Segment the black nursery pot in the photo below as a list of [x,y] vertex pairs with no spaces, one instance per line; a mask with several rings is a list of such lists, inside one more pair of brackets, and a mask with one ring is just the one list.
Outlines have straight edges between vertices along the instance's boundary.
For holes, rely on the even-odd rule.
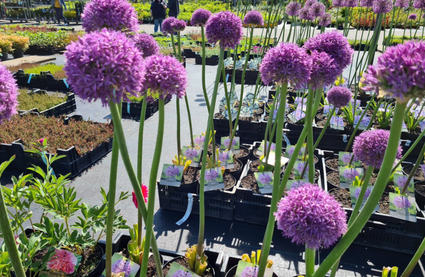
[[415,182],[415,196],[416,202],[418,206],[421,210],[424,210],[425,208],[425,194],[422,193],[420,189],[420,187],[425,187],[425,181]]

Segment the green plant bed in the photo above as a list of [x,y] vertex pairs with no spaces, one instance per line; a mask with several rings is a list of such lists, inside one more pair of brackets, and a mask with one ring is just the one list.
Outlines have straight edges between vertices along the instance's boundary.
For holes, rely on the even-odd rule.
[[9,71],[14,72],[15,72],[21,69],[26,73],[31,74],[39,74],[43,71],[48,71],[57,79],[61,79],[66,78],[65,72],[63,70],[64,65],[58,65],[51,63],[43,65],[40,65],[36,63],[23,63],[18,65],[14,66],[7,67]]
[[71,93],[49,92],[37,89],[32,91],[28,91],[25,89],[20,89],[20,93],[18,96],[18,100],[19,104],[18,109],[20,114],[31,112],[39,113],[40,115],[49,116],[53,116],[57,117],[74,112],[76,110],[76,106],[75,95]]

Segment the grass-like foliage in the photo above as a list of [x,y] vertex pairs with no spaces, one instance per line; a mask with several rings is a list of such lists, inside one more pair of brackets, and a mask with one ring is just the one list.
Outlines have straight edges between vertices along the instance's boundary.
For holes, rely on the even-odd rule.
[[41,112],[62,103],[66,102],[67,98],[66,94],[55,92],[47,93],[43,92],[37,93],[28,93],[26,89],[20,89],[19,91],[18,100],[19,104],[18,109],[21,110],[27,110],[36,109]]

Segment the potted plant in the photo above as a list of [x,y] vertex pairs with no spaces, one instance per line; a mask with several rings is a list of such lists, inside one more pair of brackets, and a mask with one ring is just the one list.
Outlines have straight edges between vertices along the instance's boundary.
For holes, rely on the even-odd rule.
[[15,35],[9,35],[8,38],[12,43],[12,50],[13,56],[14,58],[18,58],[23,57],[24,53],[29,47],[29,38],[25,36]]

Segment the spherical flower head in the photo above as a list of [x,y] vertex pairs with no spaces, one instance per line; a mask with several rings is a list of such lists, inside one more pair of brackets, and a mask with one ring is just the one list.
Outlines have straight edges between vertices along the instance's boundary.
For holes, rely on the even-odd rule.
[[259,181],[263,184],[267,184],[271,182],[272,180],[271,176],[269,174],[265,173],[261,173],[260,175],[259,173]]
[[229,11],[224,11],[214,14],[208,19],[205,30],[207,39],[210,43],[215,44],[219,42],[221,48],[234,48],[240,41],[242,37],[242,23],[240,18],[236,15]]
[[349,44],[346,37],[337,31],[333,31],[317,35],[311,38],[306,41],[303,47],[311,51],[315,50],[321,52],[325,52],[333,58],[336,65],[339,69],[339,74],[336,75],[341,75],[344,69],[351,63],[352,59],[352,55],[354,51]]
[[170,99],[174,95],[182,99],[185,94],[185,90],[187,86],[187,72],[181,63],[176,59],[170,56],[154,55],[145,59],[145,66],[146,70],[145,75],[145,81],[143,86],[144,90],[141,94],[151,98]]
[[[141,187],[141,188],[144,201],[145,201],[146,204],[147,202],[148,192],[148,188],[143,183]],[[135,192],[133,190],[132,195],[132,199],[134,204],[137,209],[138,207],[138,203]]]
[[[354,139],[353,152],[356,158],[362,162],[367,166],[371,166],[375,168],[380,169],[388,143],[390,132],[386,130],[376,129],[378,130],[374,130],[366,131],[362,133]],[[397,159],[400,159],[402,150],[400,146],[398,146],[397,153]]]
[[303,20],[308,20],[310,21],[314,19],[310,13],[310,12],[309,8],[304,7],[299,10],[299,18]]
[[409,7],[409,5],[410,1],[408,0],[396,0],[394,6],[396,7],[405,8]]
[[[355,198],[357,198],[358,200],[361,191],[361,187],[360,187],[356,188],[356,189],[354,193]],[[370,195],[371,191],[369,188],[366,188],[365,194],[363,200],[363,201],[367,199]]]
[[417,15],[413,13],[414,14],[410,14],[408,17],[409,20],[416,20],[417,19]]
[[138,33],[133,36],[133,40],[138,49],[141,51],[143,58],[145,58],[152,55],[158,55],[159,53],[160,48],[158,44],[154,38],[149,34],[145,33]]
[[211,170],[207,170],[205,174],[205,180],[208,182],[215,180],[218,176],[218,172],[214,169],[209,169]]
[[181,269],[177,270],[172,276],[173,277],[192,277],[192,274],[189,272],[187,272]]
[[174,31],[173,24],[177,19],[173,17],[167,17],[162,23],[162,31],[166,34],[174,34]]
[[193,12],[191,20],[191,25],[194,26],[205,26],[206,23],[211,15],[211,12],[208,10],[202,9],[198,9]]
[[348,180],[354,180],[355,178],[360,176],[359,172],[354,168],[349,168],[345,170],[343,174],[345,179]]
[[337,108],[340,108],[348,105],[352,97],[352,93],[351,93],[350,89],[349,89],[345,87],[335,86],[330,89],[327,94],[327,99],[330,104]]
[[11,73],[4,65],[0,64],[0,125],[5,120],[10,120],[11,116],[17,113],[18,99],[17,101],[18,91],[18,87],[16,81]]
[[85,6],[82,14],[81,15],[83,29],[87,32],[99,31],[105,28],[117,31],[132,32],[137,32],[139,29],[137,14],[134,7],[126,0],[90,0]]
[[382,13],[386,13],[390,12],[393,6],[393,2],[390,0],[375,0],[372,7],[373,8],[373,12],[377,14]]
[[75,267],[77,263],[77,259],[75,255],[71,252],[66,250],[60,249],[55,249],[55,253],[53,257],[47,262],[46,266],[48,270],[57,270],[63,272],[67,274],[73,274],[75,270]]
[[241,274],[241,277],[257,277],[258,273],[258,267],[254,266],[256,267],[246,266],[248,267],[245,267]]
[[65,54],[66,62],[64,69],[67,76],[67,81],[76,95],[80,96],[82,99],[90,101],[100,99],[105,107],[111,99],[115,103],[128,100],[128,94],[136,96],[141,92],[144,72],[143,59],[142,55],[133,42],[128,39],[124,33],[104,29],[100,32],[93,32],[80,37],[78,41],[74,42],[67,46]]
[[331,23],[331,14],[329,13],[324,13],[320,18],[319,16],[318,24],[319,26],[323,26],[325,27],[330,25]]
[[166,169],[165,173],[167,177],[173,177],[177,176],[180,172],[178,167],[174,166],[171,166]]
[[179,19],[172,21],[172,27],[175,33],[176,32],[184,31],[184,30],[186,26],[186,22],[182,20],[177,20]]
[[312,63],[311,78],[310,83],[314,89],[316,89],[333,84],[338,77],[339,69],[335,63],[334,64],[334,59],[325,52],[312,51],[311,55]]
[[359,3],[359,1],[358,0],[345,0],[344,6],[347,7],[352,7],[350,8],[357,7]]
[[308,9],[312,7],[316,2],[317,4],[317,1],[315,0],[307,0],[304,5],[304,7]]
[[125,259],[120,259],[118,260],[112,265],[111,272],[116,274],[119,273],[124,273],[125,275],[125,277],[129,276],[131,271],[131,266],[130,261],[129,261],[124,258]]
[[253,11],[249,11],[245,16],[243,20],[243,24],[252,27],[260,27],[264,25],[264,20],[262,15],[260,12],[252,10]]
[[323,16],[323,15],[326,11],[326,6],[318,1],[311,6],[309,10],[311,15],[315,18]]
[[425,1],[423,0],[414,0],[413,3],[413,7],[416,9],[425,9]]
[[311,58],[305,50],[293,43],[281,43],[268,51],[263,59],[259,70],[261,74],[261,79],[266,85],[274,82],[279,84],[290,83],[296,88],[300,88],[309,83],[311,71]]
[[408,41],[403,44],[399,44],[389,48],[379,57],[376,65],[370,66],[364,75],[363,90],[375,90],[379,89],[380,96],[386,95],[390,95],[394,97],[399,101],[406,102],[410,99],[417,98],[421,99],[425,97],[425,42],[421,41]]
[[[363,7],[369,8],[373,7],[374,0],[360,0],[360,6]],[[400,0],[396,0],[398,1]]]
[[410,202],[406,196],[395,196],[393,200],[393,202],[396,207],[396,208],[403,209],[407,209],[411,207],[412,206]]
[[345,0],[333,0],[332,2],[332,6],[336,8],[343,7],[345,6]]
[[291,2],[287,5],[286,10],[286,12],[288,16],[295,16],[299,15],[299,12],[301,8],[301,4],[300,4],[297,2]]
[[339,237],[347,231],[346,216],[340,205],[334,198],[317,186],[308,183],[303,186],[296,189],[289,190],[284,198],[278,204],[277,212],[274,214],[277,220],[278,229],[282,231],[284,236],[292,239],[294,243],[305,245],[310,248],[317,249],[321,247],[328,248],[337,241]]

